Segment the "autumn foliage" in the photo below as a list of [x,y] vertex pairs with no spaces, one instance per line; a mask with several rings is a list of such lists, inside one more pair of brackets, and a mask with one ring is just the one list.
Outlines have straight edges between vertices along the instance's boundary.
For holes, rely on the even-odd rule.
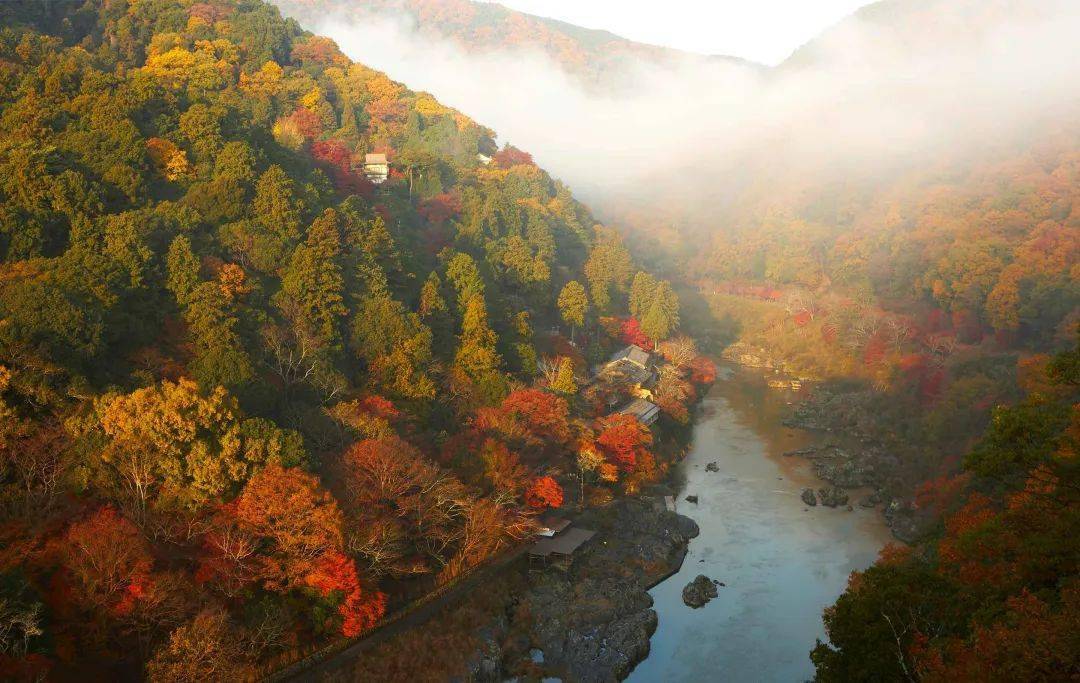
[[493,162],[501,168],[510,168],[514,166],[523,165],[533,166],[534,162],[530,154],[510,145],[506,145],[504,148],[495,153],[493,157]]
[[500,407],[505,414],[512,416],[523,426],[529,438],[537,442],[550,442],[563,443],[569,439],[569,408],[566,400],[560,396],[538,389],[522,389],[511,393],[504,399]]
[[716,381],[717,374],[715,365],[712,360],[705,356],[697,356],[692,361],[690,367],[690,379],[693,383],[701,385],[711,384]]
[[620,339],[625,343],[630,344],[634,344],[646,350],[651,350],[653,347],[653,342],[645,334],[642,330],[639,321],[633,317],[629,317],[621,322],[620,331]]
[[944,516],[942,528],[917,546],[902,549],[887,548],[874,566],[853,575],[847,591],[824,616],[832,645],[819,644],[811,655],[823,680],[843,680],[859,670],[881,680],[914,671],[920,680],[1051,680],[1080,666],[1075,644],[1080,588],[1074,577],[1078,548],[1075,530],[1080,502],[1077,498],[1075,455],[1080,413],[1076,401],[1078,348],[1046,364],[1042,381],[1027,378],[1033,392],[1016,406],[998,409],[985,434],[967,455],[963,475],[938,477],[921,487],[916,501],[922,509]]
[[[562,488],[542,471],[569,477],[576,442],[594,436],[577,397],[589,360],[611,352],[590,328],[594,296],[607,297],[603,315],[621,316],[633,259],[616,231],[598,227],[586,208],[521,150],[508,146],[494,155],[494,132],[434,99],[348,58],[330,40],[309,34],[264,2],[86,2],[78,10],[41,12],[27,3],[0,3],[0,81],[0,452],[0,678],[188,681],[259,679],[338,638],[362,636],[387,614],[532,537],[536,506],[560,506]],[[376,188],[364,174],[367,153],[384,153],[394,163],[389,178]],[[591,468],[591,482],[605,489],[618,482],[614,464]],[[574,326],[574,344],[542,335],[565,316]],[[553,384],[541,380],[540,358],[563,357]]]
[[563,502],[563,490],[556,480],[548,475],[535,479],[527,488],[524,495],[526,503],[532,508],[536,509],[551,508],[559,508]]
[[65,579],[71,583],[72,598],[86,607],[119,616],[130,613],[137,602],[145,595],[150,581],[153,562],[149,544],[140,530],[111,507],[103,507],[90,514],[86,519],[73,523],[65,535],[61,547],[62,561],[65,572]]
[[649,454],[648,448],[652,443],[652,435],[648,428],[631,415],[616,414],[600,420],[600,430],[595,444],[609,461],[623,471],[632,471],[640,460]]
[[386,611],[386,595],[379,592],[368,592],[361,589],[355,562],[338,551],[331,551],[323,554],[317,559],[311,570],[304,578],[305,584],[325,597],[333,594],[340,603],[338,610],[341,617],[341,633],[347,637],[354,637],[374,626]]

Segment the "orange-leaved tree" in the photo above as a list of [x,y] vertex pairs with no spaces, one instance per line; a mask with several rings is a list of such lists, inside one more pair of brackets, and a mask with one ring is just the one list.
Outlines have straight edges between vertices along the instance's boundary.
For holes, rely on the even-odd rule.
[[640,459],[649,453],[648,447],[652,444],[652,435],[648,428],[633,416],[622,414],[615,414],[600,420],[600,432],[595,443],[610,463],[617,465],[624,472],[632,471]]
[[534,509],[555,508],[562,506],[564,497],[562,488],[552,476],[543,476],[534,480],[526,490],[524,498],[527,504]]

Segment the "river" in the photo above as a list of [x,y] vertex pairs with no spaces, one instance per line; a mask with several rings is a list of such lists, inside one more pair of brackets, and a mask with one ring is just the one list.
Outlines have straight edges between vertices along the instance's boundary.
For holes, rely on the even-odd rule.
[[[826,638],[820,614],[842,592],[851,571],[869,566],[890,536],[877,510],[807,507],[798,496],[804,486],[822,486],[804,459],[780,455],[813,442],[813,435],[780,424],[792,393],[768,388],[760,372],[722,366],[718,380],[704,400],[690,451],[674,475],[679,488],[677,510],[697,521],[701,535],[692,541],[680,572],[652,589],[659,621],[648,658],[637,666],[628,680],[635,683],[663,681],[805,681],[814,674],[807,654],[818,638]],[[717,597],[697,611],[686,606],[680,597],[683,587],[700,573],[725,583]],[[686,495],[698,495],[698,505],[685,501]],[[709,462],[717,462],[719,472],[706,471]]]

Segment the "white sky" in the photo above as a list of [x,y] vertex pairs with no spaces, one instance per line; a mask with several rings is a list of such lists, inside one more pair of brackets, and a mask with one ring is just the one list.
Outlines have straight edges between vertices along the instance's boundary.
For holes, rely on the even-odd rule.
[[769,65],[776,65],[796,49],[871,0],[662,0],[499,0],[499,4],[536,15],[553,18],[584,27],[607,30],[632,40],[701,53],[734,56]]

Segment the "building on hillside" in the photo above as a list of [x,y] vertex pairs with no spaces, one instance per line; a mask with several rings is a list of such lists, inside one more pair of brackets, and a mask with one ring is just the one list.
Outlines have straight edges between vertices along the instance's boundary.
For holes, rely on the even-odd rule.
[[386,153],[370,153],[365,155],[364,173],[368,180],[378,185],[386,181],[389,175],[389,164]]
[[488,165],[492,162],[493,158],[482,153],[477,153],[477,159],[480,163],[484,165]]
[[660,410],[656,404],[642,398],[637,398],[622,407],[618,411],[619,414],[631,415],[647,426],[655,423],[659,416]]
[[583,389],[583,396],[594,405],[606,405],[609,411],[635,398],[652,400],[653,396],[652,391],[658,378],[655,361],[653,355],[636,345],[630,345],[613,354],[609,360],[602,365],[594,367],[593,376]]
[[632,395],[640,397],[647,397],[652,395],[643,394],[642,390],[649,390],[654,386],[656,379],[655,364],[651,354],[636,345],[630,345],[614,354],[608,362],[598,370],[595,379],[598,383],[626,387]]
[[648,368],[652,362],[651,354],[635,344],[631,344],[612,355],[608,363],[608,366],[624,361],[628,362],[641,368]]
[[539,539],[528,551],[528,562],[531,568],[542,568],[551,565],[564,569],[568,568],[573,555],[581,546],[595,536],[596,531],[578,527],[571,527],[551,537]]

